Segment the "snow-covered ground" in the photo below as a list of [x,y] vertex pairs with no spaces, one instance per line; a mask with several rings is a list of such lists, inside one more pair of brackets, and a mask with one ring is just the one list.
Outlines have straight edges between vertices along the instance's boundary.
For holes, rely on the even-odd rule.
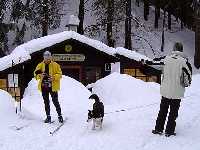
[[[97,81],[94,85],[93,92],[97,92],[105,105],[105,114],[103,126],[103,130],[91,130],[91,124],[86,123],[87,115],[87,111],[91,103],[88,97],[91,94],[81,83],[63,75],[61,89],[59,93],[59,99],[63,112],[63,116],[68,118],[68,119],[62,128],[53,136],[49,134],[56,126],[58,124],[55,109],[53,105],[51,107],[53,120],[57,122],[53,124],[46,124],[42,122],[45,116],[42,97],[41,96],[37,89],[37,82],[33,79],[29,84],[28,88],[26,89],[22,105],[22,115],[15,115],[15,110],[13,100],[10,95],[4,91],[0,90],[0,116],[1,120],[0,127],[0,150],[86,150],[131,150],[135,149],[142,150],[156,150],[158,149],[167,150],[171,149],[176,150],[198,150],[200,146],[199,142],[200,138],[199,132],[200,130],[200,113],[199,109],[200,105],[199,97],[200,89],[198,85],[200,81],[200,75],[193,76],[193,81],[191,86],[187,90],[185,97],[182,101],[176,128],[177,136],[168,138],[164,136],[159,136],[151,134],[151,130],[154,128],[155,122],[159,108],[160,98],[159,89],[159,85],[155,83],[147,83],[129,76],[115,73]],[[16,130],[16,127],[25,127],[20,130]]]

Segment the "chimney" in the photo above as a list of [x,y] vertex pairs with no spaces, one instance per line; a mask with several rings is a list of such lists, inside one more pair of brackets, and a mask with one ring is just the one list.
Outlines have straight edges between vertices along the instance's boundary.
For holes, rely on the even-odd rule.
[[66,26],[68,29],[68,31],[73,31],[77,32],[77,29],[79,25],[79,20],[78,16],[70,15],[68,24]]

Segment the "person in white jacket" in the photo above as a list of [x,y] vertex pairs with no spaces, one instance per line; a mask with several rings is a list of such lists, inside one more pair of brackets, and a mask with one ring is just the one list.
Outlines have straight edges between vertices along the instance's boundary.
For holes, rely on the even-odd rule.
[[175,130],[176,124],[176,120],[178,116],[178,112],[180,105],[181,100],[184,96],[185,88],[181,82],[181,79],[182,69],[185,68],[187,74],[190,81],[191,81],[192,69],[192,68],[186,57],[184,56],[183,51],[183,46],[182,44],[177,42],[174,45],[173,51],[167,56],[165,57],[153,59],[156,61],[160,61],[163,67],[163,74],[161,82],[160,93],[162,97],[161,99],[160,108],[157,118],[155,128],[152,132],[154,134],[162,134],[164,129],[165,122],[168,112],[169,107],[170,107],[169,116],[168,114],[168,119],[165,131],[165,136],[170,137],[168,136],[175,135],[176,135]]

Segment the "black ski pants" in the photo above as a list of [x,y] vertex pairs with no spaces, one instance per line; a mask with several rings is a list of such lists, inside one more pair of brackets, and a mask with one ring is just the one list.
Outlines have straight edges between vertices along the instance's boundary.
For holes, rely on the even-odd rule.
[[160,107],[159,113],[157,118],[156,123],[155,130],[160,131],[158,132],[163,132],[166,118],[167,116],[169,107],[170,107],[169,116],[168,114],[168,119],[165,131],[165,133],[172,134],[175,132],[176,123],[176,119],[178,116],[178,112],[180,105],[181,99],[170,99],[163,97],[162,96]]
[[50,107],[49,94],[51,95],[52,99],[52,101],[54,105],[56,108],[56,110],[58,114],[58,116],[59,116],[63,115],[61,113],[61,109],[58,99],[58,92],[54,92],[53,93],[52,88],[47,88],[49,89],[42,89],[42,94],[44,102],[46,114],[48,116],[50,116]]

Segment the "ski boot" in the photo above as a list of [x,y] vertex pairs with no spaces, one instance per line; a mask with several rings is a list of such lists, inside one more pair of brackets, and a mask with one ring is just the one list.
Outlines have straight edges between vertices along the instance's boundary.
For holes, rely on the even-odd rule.
[[155,134],[162,135],[162,132],[161,131],[153,130],[152,129],[152,133]]
[[47,117],[44,121],[44,123],[51,123],[51,116],[47,116]]
[[176,133],[165,133],[165,136],[168,137],[172,136],[176,136]]
[[58,116],[58,121],[61,123],[63,123],[63,118],[60,114],[60,116]]

